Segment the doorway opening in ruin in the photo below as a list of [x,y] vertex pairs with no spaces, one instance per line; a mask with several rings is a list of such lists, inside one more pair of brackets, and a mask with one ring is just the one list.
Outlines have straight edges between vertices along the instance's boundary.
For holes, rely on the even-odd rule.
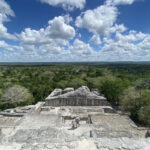
[[[92,124],[91,117],[89,114],[87,117],[80,117],[79,115],[80,119],[80,125],[87,124]],[[74,116],[63,116],[62,119],[63,123],[66,124],[71,124],[72,120],[76,119],[75,118]]]

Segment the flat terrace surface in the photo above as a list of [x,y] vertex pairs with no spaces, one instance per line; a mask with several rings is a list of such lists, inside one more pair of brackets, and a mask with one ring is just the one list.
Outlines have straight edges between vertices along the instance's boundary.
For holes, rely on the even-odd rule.
[[[58,127],[58,128],[63,130],[69,134],[73,132],[69,131],[68,133],[68,131],[71,127],[71,123],[73,119],[77,116],[79,116],[81,120],[80,123],[80,127],[76,129],[73,131],[74,133],[81,129],[80,134],[81,135],[82,135],[82,131],[87,131],[87,132],[91,131],[96,134],[96,133],[101,132],[101,136],[97,135],[98,138],[103,137],[130,137],[128,138],[135,137],[145,137],[146,131],[147,130],[139,130],[131,119],[127,116],[118,114],[113,112],[111,107],[107,106],[106,107],[102,106],[89,106],[85,107],[79,106],[64,106],[62,107],[49,107],[49,110],[45,111],[42,111],[38,113],[32,114],[28,116],[24,117],[23,121],[22,122],[19,126],[19,128],[30,128],[51,127]],[[109,113],[106,113],[105,110],[107,107],[107,110],[110,109]]]
[[9,127],[16,126],[19,121],[20,121],[21,117],[12,117],[2,116],[1,114],[0,119],[0,127]]
[[[95,127],[95,131],[96,131],[103,134],[99,134],[98,137],[104,136],[107,137],[130,137],[128,138],[135,137],[144,137],[146,133],[146,131],[144,130],[138,130],[135,126],[135,125],[130,119],[128,116],[121,115],[115,114],[107,114],[103,115],[96,115],[91,116],[91,118],[92,122]],[[98,129],[102,128],[101,129],[101,130]]]
[[[126,116],[121,116],[116,113],[106,113],[104,108],[111,109],[111,107],[94,107],[80,107],[76,106],[62,107],[49,107],[43,108],[40,104],[37,109],[21,118],[9,117],[6,120],[8,119],[8,124],[2,124],[7,126],[9,123],[16,128],[1,128],[0,133],[0,150],[47,150],[71,150],[69,149],[78,150],[92,150],[103,149],[107,150],[114,149],[121,149],[142,150],[141,147],[146,147],[150,144],[150,140],[145,138],[146,130],[139,130],[135,127],[133,122]],[[73,129],[71,127],[71,123],[75,116],[79,116],[81,120],[79,128]],[[109,111],[106,112],[111,112],[111,110]],[[19,122],[16,121],[19,120]]]

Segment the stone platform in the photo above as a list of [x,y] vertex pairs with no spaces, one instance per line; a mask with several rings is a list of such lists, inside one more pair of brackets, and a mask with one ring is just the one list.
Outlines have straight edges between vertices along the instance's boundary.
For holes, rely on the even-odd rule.
[[[32,110],[25,115],[17,118],[13,116],[5,118],[7,116],[0,116],[0,124],[3,125],[0,129],[0,150],[120,150],[150,150],[150,139],[145,137],[147,130],[138,128],[132,121],[128,116],[119,114],[112,109],[111,106],[60,106],[62,107],[45,106],[44,103],[38,103]],[[81,117],[80,125],[77,129],[71,130],[71,121],[77,116]],[[12,126],[8,126],[8,122],[6,123],[4,121],[9,120]]]

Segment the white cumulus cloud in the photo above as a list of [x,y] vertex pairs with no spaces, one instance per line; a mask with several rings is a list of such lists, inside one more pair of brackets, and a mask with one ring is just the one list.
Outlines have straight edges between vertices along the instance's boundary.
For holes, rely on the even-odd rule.
[[9,21],[9,16],[10,16],[14,17],[15,15],[13,11],[10,7],[4,0],[0,0],[0,38],[14,39],[12,40],[16,39],[14,35],[12,35],[7,32],[7,28],[5,27],[3,23],[7,21]]
[[15,50],[19,48],[19,46],[11,45],[7,44],[6,42],[2,40],[1,42],[0,40],[0,51],[4,51],[2,50],[6,51],[10,51],[13,52]]
[[86,0],[40,0],[42,3],[46,3],[52,6],[59,6],[60,5],[61,6],[66,10],[72,11],[74,8],[83,9],[86,3]]
[[94,52],[91,46],[89,45],[91,44],[85,43],[82,41],[78,39],[75,39],[73,45],[69,47],[69,49],[71,52],[71,54],[79,57],[86,57],[90,55]]
[[95,36],[94,34],[90,40],[92,42],[96,44],[97,45],[101,44],[102,42],[100,38],[100,36],[95,34]]
[[[39,45],[44,44],[48,44],[55,41],[61,45],[66,45],[69,39],[70,41],[75,35],[75,30],[72,26],[68,24],[70,22],[71,18],[70,17],[62,16],[58,16],[60,17],[56,17],[48,22],[48,26],[46,28],[42,28],[39,30],[35,30],[28,28],[27,28],[20,34],[18,36],[22,43],[27,44]],[[68,19],[70,18],[70,20]]]
[[77,17],[76,22],[76,26],[80,28],[85,28],[89,31],[95,34],[108,34],[111,27],[112,27],[116,20],[118,13],[117,8],[112,6],[103,5],[93,10],[88,10],[83,13],[79,16]]
[[73,27],[69,25],[66,24],[65,21],[64,17],[60,16],[59,17],[55,17],[54,19],[49,21],[49,25],[46,29],[45,31],[47,32],[47,35],[54,39],[67,39],[65,40],[72,39],[75,35],[75,31]]
[[105,43],[103,47],[99,52],[99,58],[111,61],[134,61],[145,60],[149,60],[150,58],[150,43],[149,45],[150,40],[150,36],[149,34],[145,34],[140,32],[133,31],[129,31],[129,33],[127,34],[116,33],[116,35],[115,39],[110,39],[105,38]]
[[[16,35],[18,39],[19,44],[12,43],[12,45],[8,43],[4,40],[0,40],[0,60],[9,61],[7,60],[24,61],[125,61],[130,60],[134,61],[145,60],[150,60],[150,34],[139,32],[133,30],[131,31],[124,26],[124,24],[118,24],[117,19],[119,14],[118,5],[128,5],[132,4],[135,0],[106,0],[104,4],[92,10],[88,10],[80,14],[76,19],[75,23],[76,27],[80,28],[84,28],[93,34],[89,39],[89,43],[84,41],[84,37],[77,28],[76,32],[75,29],[71,24],[73,19],[69,15],[54,17],[54,19],[48,21],[47,26],[40,29],[36,30],[29,28],[25,28],[21,33]],[[15,36],[8,33],[8,31],[3,22],[9,21],[10,17],[16,16],[10,7],[4,0],[0,0],[0,38],[15,39]],[[83,9],[85,4],[86,0],[40,0],[41,2],[49,4],[53,6],[61,6],[66,9],[72,10],[75,8]],[[92,47],[91,41],[100,47]],[[77,30],[77,36],[75,35]],[[72,44],[71,40],[74,40]],[[79,38],[83,40],[79,40]]]
[[137,1],[135,0],[108,0],[105,2],[109,5],[129,5],[133,4],[133,2]]

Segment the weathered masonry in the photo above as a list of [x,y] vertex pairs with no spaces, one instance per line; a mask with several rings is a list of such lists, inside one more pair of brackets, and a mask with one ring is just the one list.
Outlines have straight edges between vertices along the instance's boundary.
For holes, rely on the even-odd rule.
[[81,87],[75,90],[72,88],[67,88],[63,90],[61,89],[55,89],[46,99],[45,106],[56,106],[54,107],[61,106],[108,106],[110,105],[105,97],[100,95],[101,94],[97,91],[90,91],[88,87],[84,86]]

